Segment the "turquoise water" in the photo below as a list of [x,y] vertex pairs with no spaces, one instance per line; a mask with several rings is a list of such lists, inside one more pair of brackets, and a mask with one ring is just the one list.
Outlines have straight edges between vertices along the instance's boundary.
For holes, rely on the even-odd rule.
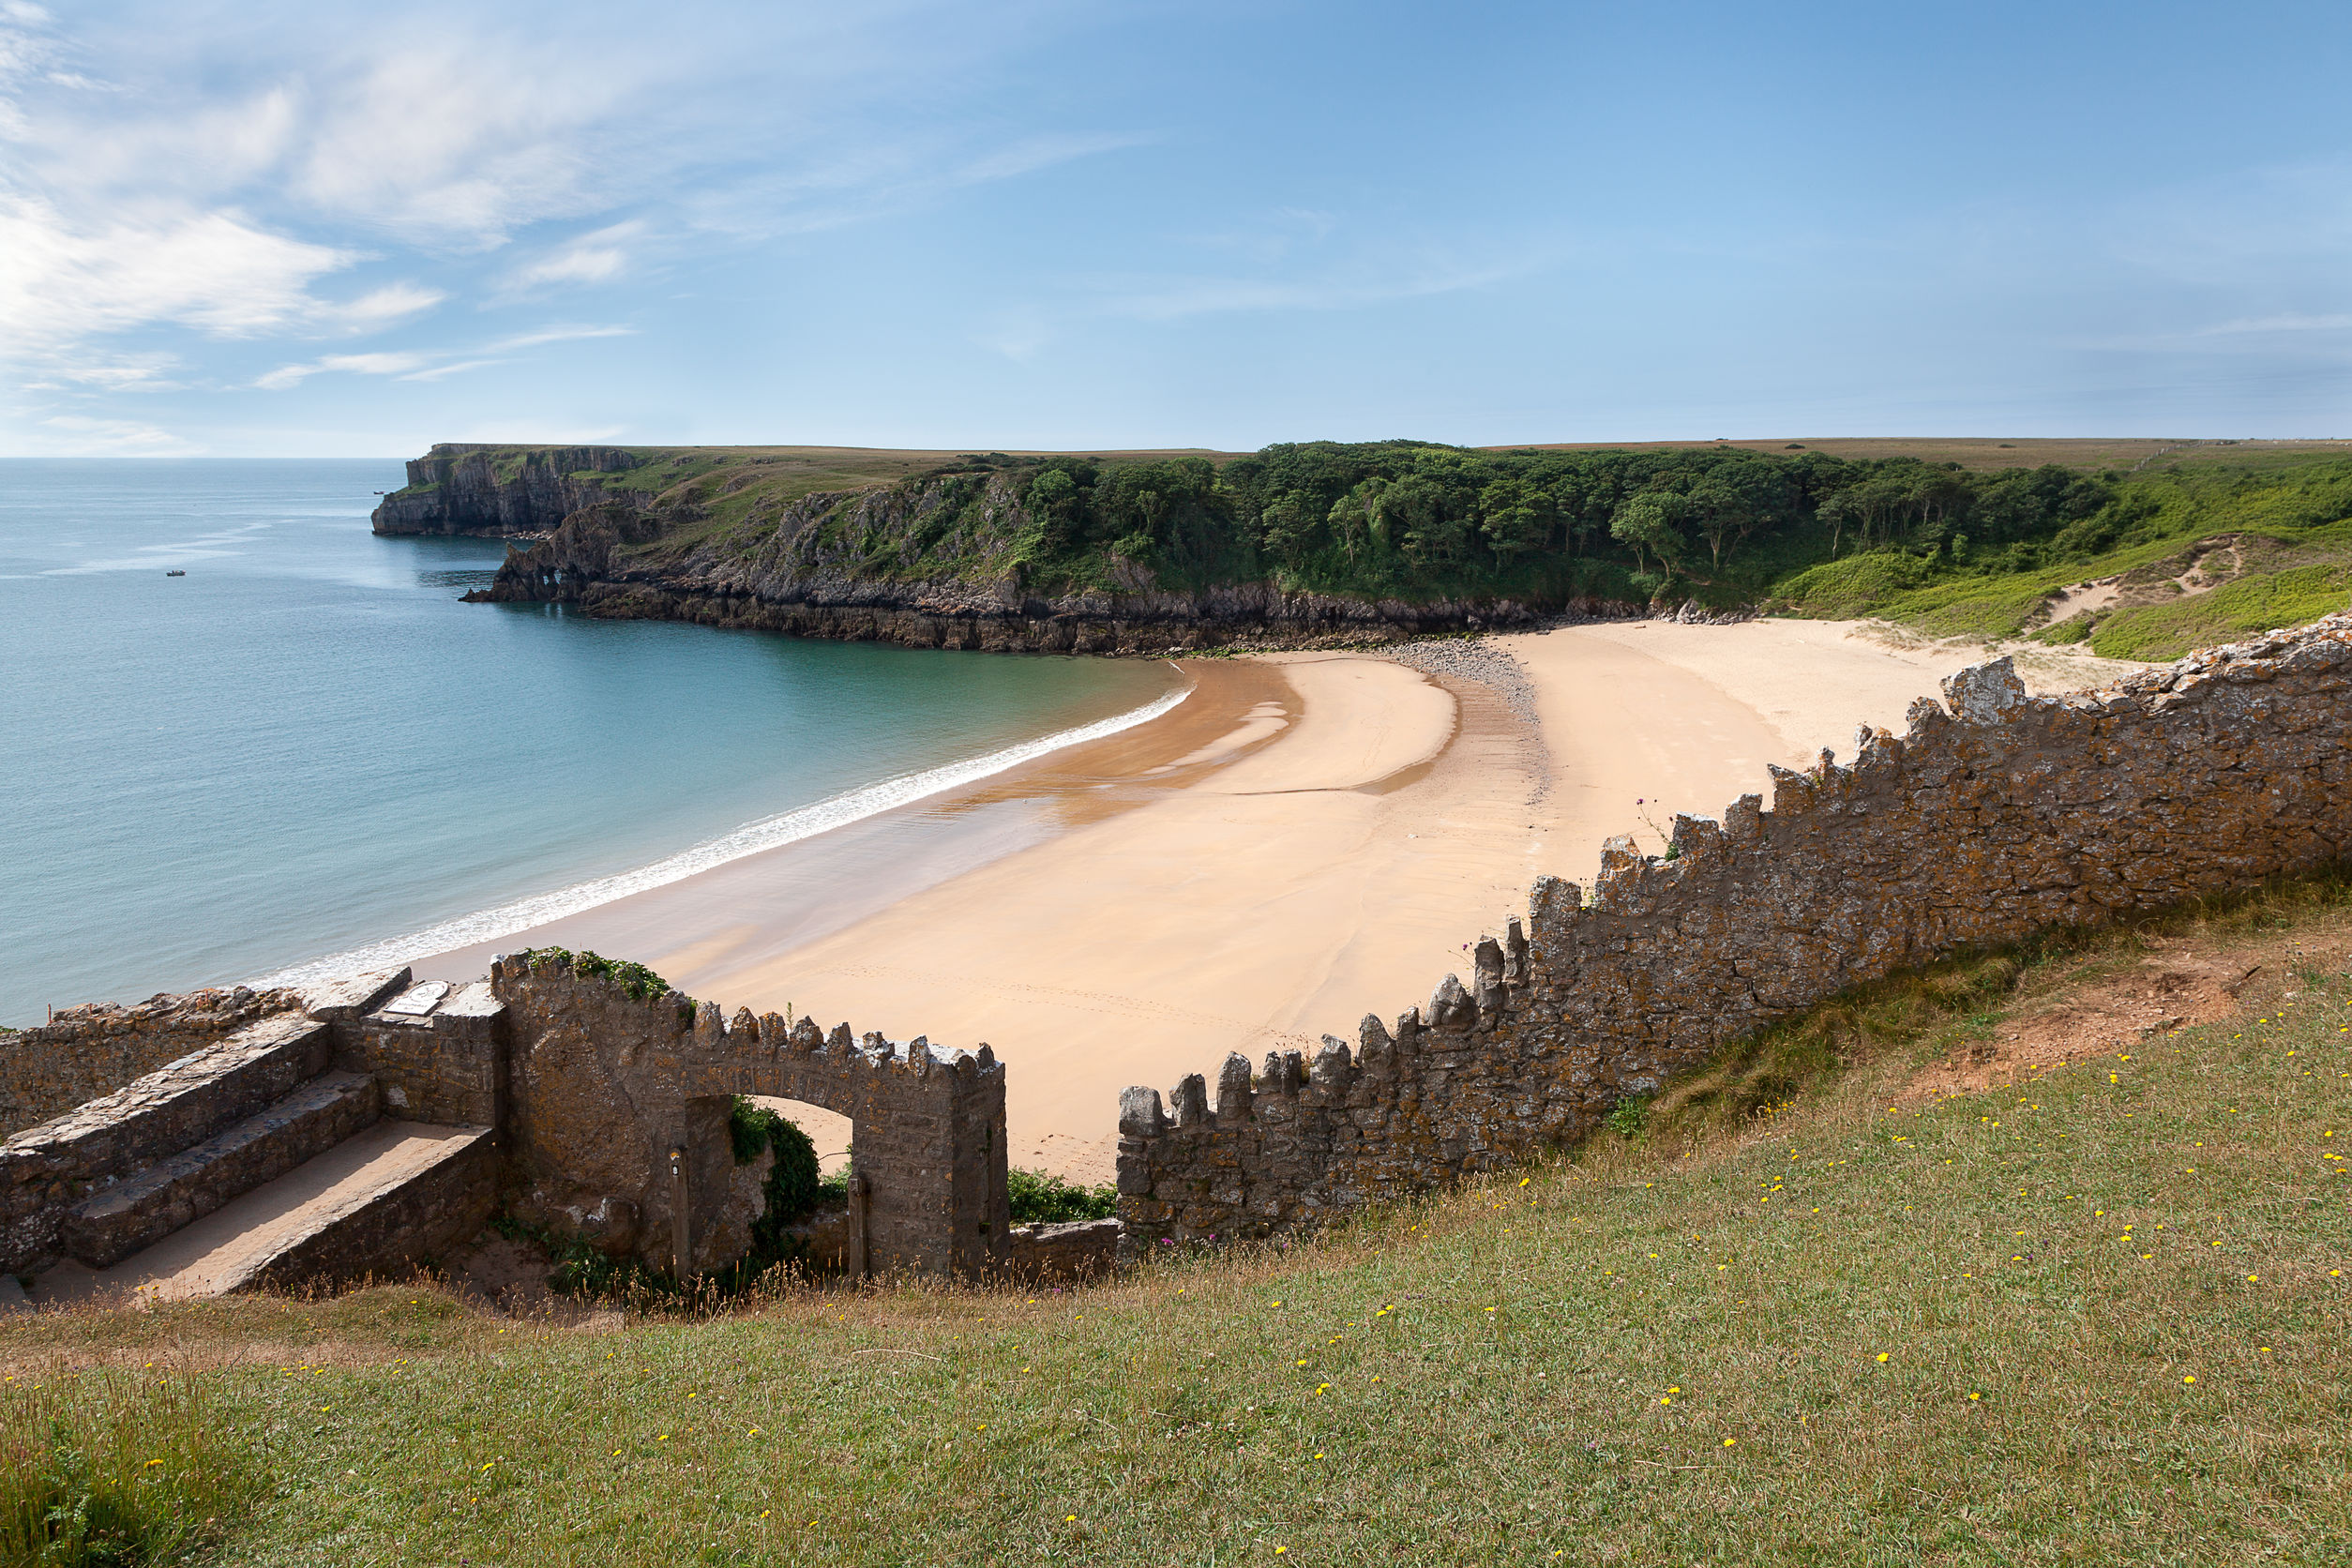
[[534,898],[535,913],[566,910],[826,827],[1004,763],[1007,752],[1167,701],[1174,681],[1167,666],[1139,662],[939,653],[791,640],[658,623],[596,622],[545,607],[461,605],[457,595],[486,580],[505,551],[498,540],[376,539],[367,526],[374,494],[402,482],[397,461],[5,461],[0,476],[0,1023],[40,1022],[47,1005],[234,982],[438,927],[445,939],[503,935],[482,912]]

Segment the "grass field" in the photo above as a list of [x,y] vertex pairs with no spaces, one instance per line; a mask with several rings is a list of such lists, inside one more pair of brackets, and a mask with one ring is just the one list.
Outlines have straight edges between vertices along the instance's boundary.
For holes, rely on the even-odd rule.
[[1490,447],[1486,450],[1591,450],[1729,446],[1776,454],[1807,448],[1849,460],[1913,458],[1927,463],[1953,462],[1972,472],[1993,472],[2054,464],[2085,473],[2111,471],[2125,474],[2164,465],[2224,466],[2260,471],[2299,466],[2352,455],[2352,440],[2234,440],[2141,438],[1960,438],[1953,437],[1792,438],[1651,442],[1547,444],[1532,447]]
[[[1791,1033],[1835,1043],[1848,1066],[1726,1123],[1719,1098],[1668,1096],[1642,1132],[1286,1248],[1160,1262],[1119,1283],[1062,1294],[912,1289],[796,1290],[723,1319],[501,1319],[421,1284],[315,1302],[271,1300],[0,1319],[0,1431],[23,1443],[43,1400],[113,1413],[115,1470],[168,1485],[195,1428],[233,1452],[204,1462],[259,1498],[218,1527],[237,1563],[1649,1563],[2335,1562],[2352,1546],[2345,1415],[2352,1363],[2352,905],[2336,882],[2265,897],[2227,914],[1963,968],[1832,1010]],[[1922,1102],[1905,1092],[1919,1068],[2137,965],[2150,942],[2261,963],[2226,1018],[2037,1066],[2012,1088]]]

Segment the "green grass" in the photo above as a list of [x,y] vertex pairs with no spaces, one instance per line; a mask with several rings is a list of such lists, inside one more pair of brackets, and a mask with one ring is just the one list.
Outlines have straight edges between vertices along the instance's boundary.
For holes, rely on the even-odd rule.
[[249,1443],[231,1431],[232,1418],[208,1385],[170,1372],[156,1373],[152,1363],[139,1370],[67,1371],[8,1380],[0,1402],[0,1563],[81,1568],[187,1560],[233,1534],[260,1491],[260,1465]]
[[[1786,577],[1772,590],[1777,607],[1809,618],[1879,616],[1940,637],[2000,639],[2033,633],[2048,642],[2088,642],[2101,656],[2158,661],[2251,633],[2306,623],[2352,602],[2352,466],[2337,461],[2252,466],[2233,464],[2156,471],[2131,480],[2118,506],[2050,541],[2043,564],[2018,569],[1963,568],[1952,562],[1891,550],[1849,556]],[[2162,578],[2180,575],[2201,541],[2234,537],[2243,557],[2243,574],[2223,586],[2169,602],[2118,609],[2087,626],[2034,629],[2052,596],[2072,584],[2118,576],[2161,589]]]
[[0,1320],[0,1362],[53,1388],[61,1365],[184,1366],[272,1482],[230,1553],[238,1563],[1772,1562],[2010,1564],[2333,1561],[2352,1546],[2352,1471],[2342,1434],[2352,1380],[2352,1180],[2330,1153],[2352,1151],[2352,918],[2340,883],[2320,883],[2171,930],[2263,961],[2240,1016],[2039,1074],[2012,1091],[1889,1112],[1918,1063],[2001,1027],[2005,1013],[2137,963],[2129,934],[1964,961],[1856,995],[1661,1094],[1631,1138],[1604,1133],[1580,1153],[1281,1248],[1168,1259],[1104,1288],[1038,1296],[916,1288],[792,1292],[722,1317],[501,1322],[419,1289]]
[[2100,621],[2089,640],[2092,650],[2103,656],[2154,661],[2178,658],[2192,650],[2269,630],[2302,625],[2352,605],[2352,560],[2341,565],[2306,566],[2271,573],[2257,573],[2178,602],[2122,610]]

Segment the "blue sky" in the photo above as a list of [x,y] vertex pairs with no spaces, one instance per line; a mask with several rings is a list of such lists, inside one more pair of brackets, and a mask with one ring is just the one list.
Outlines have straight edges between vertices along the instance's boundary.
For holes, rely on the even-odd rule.
[[1856,434],[2352,435],[2352,11],[2339,5],[1423,5],[1136,0],[604,5],[0,4],[0,455],[400,456],[441,439],[778,442],[976,448],[1214,445],[1406,435],[1465,443]]

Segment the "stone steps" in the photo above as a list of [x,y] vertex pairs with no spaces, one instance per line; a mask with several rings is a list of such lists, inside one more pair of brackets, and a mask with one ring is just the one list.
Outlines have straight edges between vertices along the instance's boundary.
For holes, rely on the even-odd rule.
[[96,1269],[112,1265],[338,1145],[379,1118],[380,1097],[374,1078],[361,1073],[329,1072],[300,1087],[252,1116],[88,1198],[67,1214],[60,1237],[68,1255]]
[[327,1069],[332,1045],[329,1025],[290,1013],[251,1024],[214,1046],[187,1055],[112,1093],[91,1101],[8,1139],[8,1152],[79,1167],[95,1174],[147,1165],[191,1147],[254,1114]]
[[278,1279],[344,1279],[400,1272],[472,1236],[494,1211],[497,1191],[492,1130],[380,1120],[331,1148],[109,1267],[95,1270],[68,1260],[41,1274],[33,1294],[37,1305],[125,1294],[150,1301],[211,1296],[264,1286]]

